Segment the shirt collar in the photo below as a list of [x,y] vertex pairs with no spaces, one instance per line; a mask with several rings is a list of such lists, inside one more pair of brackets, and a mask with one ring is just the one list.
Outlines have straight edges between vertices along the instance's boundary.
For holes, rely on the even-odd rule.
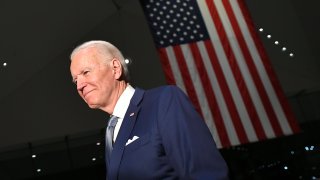
[[135,91],[135,90],[132,86],[128,84],[128,85],[124,91],[120,96],[116,104],[113,112],[112,115],[116,116],[123,119],[130,103],[132,97]]

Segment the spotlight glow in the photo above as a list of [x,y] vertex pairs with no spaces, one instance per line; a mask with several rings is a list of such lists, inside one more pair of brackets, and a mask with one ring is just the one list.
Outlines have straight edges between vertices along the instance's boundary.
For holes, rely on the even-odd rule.
[[294,57],[294,54],[292,53],[289,54],[290,57]]
[[125,63],[128,64],[130,63],[130,60],[129,59],[125,59]]
[[291,151],[292,156],[295,152],[293,151]]
[[266,36],[268,37],[266,38],[271,39],[272,36],[270,34]]
[[310,149],[311,151],[314,150],[314,146],[310,146]]

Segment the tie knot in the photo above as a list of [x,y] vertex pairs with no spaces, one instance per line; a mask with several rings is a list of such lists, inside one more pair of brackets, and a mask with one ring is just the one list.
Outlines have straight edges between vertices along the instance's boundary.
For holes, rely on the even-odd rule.
[[117,116],[113,116],[109,119],[108,126],[109,127],[115,127],[115,126],[117,123],[118,117]]

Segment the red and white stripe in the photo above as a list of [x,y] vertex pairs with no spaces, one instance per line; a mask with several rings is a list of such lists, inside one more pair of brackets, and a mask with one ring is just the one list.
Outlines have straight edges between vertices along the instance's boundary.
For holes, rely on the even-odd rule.
[[299,128],[288,105],[275,74],[273,71],[265,51],[255,31],[248,12],[246,8],[243,0],[199,0],[197,1],[211,40],[199,41],[200,42],[162,48],[158,49],[167,80],[169,84],[177,84],[182,90],[186,92],[197,109],[204,118],[219,148],[242,144],[295,133],[299,131]]

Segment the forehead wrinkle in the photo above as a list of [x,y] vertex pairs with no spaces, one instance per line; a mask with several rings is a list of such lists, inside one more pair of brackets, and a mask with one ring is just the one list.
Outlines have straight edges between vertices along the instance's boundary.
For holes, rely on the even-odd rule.
[[[108,59],[103,57],[107,57],[109,53],[106,52],[102,49],[98,47],[92,46],[90,46],[82,49],[80,49],[72,56],[73,58],[72,62],[71,60],[71,65],[74,63],[76,63],[76,69],[72,68],[77,72],[73,72],[76,73],[73,75],[71,74],[74,81],[77,77],[77,76],[81,75],[85,69],[93,69],[94,66],[98,66],[100,69],[101,65],[109,66]],[[77,62],[74,61],[76,60]]]

